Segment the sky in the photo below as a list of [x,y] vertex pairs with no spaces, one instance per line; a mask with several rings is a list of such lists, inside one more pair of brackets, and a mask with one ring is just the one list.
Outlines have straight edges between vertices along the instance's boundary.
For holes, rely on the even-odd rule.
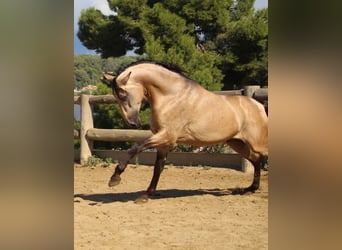
[[[74,0],[74,54],[95,54],[95,52],[84,47],[77,37],[78,27],[77,23],[82,9],[85,9],[91,7],[95,7],[95,8],[100,10],[103,14],[108,15],[113,13],[109,8],[107,0]],[[269,6],[268,5],[268,0],[256,0],[255,3],[255,8],[257,9],[261,8]]]

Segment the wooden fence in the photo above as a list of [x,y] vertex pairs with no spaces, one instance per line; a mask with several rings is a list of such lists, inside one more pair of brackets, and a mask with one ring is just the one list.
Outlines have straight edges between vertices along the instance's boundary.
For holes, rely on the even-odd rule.
[[[98,104],[106,103],[111,104],[117,103],[112,95],[100,95],[96,96],[81,94],[83,95],[74,97],[74,104],[81,105],[81,127],[80,131],[74,130],[74,138],[80,138],[80,150],[75,152],[75,160],[79,160],[82,165],[85,165],[89,158],[94,154],[100,157],[111,157],[113,160],[122,159],[126,151],[102,150],[93,149],[93,141],[131,141],[136,142],[141,141],[153,134],[148,130],[122,129],[104,129],[94,128],[93,119],[92,106]],[[248,161],[243,159],[237,154],[212,154],[208,157],[207,153],[176,153],[170,152],[167,163],[178,165],[208,165],[220,167],[228,167],[246,172],[252,170],[252,167]],[[254,98],[264,104],[267,112],[268,102],[268,88],[260,88],[260,86],[250,85],[241,90],[225,91],[219,91],[215,93],[226,95],[246,95]],[[131,163],[138,162],[141,164],[153,164],[155,156],[155,152],[143,152],[135,158],[131,160]]]

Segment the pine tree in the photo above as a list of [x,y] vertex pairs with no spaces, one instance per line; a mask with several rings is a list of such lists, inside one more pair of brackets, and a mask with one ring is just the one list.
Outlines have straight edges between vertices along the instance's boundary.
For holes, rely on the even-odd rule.
[[79,22],[79,29],[78,36],[85,46],[90,49],[94,49],[104,57],[115,57],[124,55],[130,50],[151,59],[175,63],[182,67],[188,72],[188,76],[201,84],[209,90],[215,90],[237,88],[246,83],[267,84],[267,67],[268,21],[267,9],[255,11],[253,7],[255,0],[172,0],[109,0],[109,6],[117,15],[104,16],[100,11],[90,8],[82,12]]

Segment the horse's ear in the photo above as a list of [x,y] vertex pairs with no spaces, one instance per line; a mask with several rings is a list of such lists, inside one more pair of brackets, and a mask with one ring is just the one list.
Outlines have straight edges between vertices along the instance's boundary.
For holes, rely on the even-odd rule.
[[131,72],[129,72],[122,80],[122,84],[125,85],[129,79],[129,78],[131,74]]
[[107,85],[110,86],[111,84],[111,83],[116,76],[116,75],[113,74],[108,72],[102,72],[102,74],[101,81]]
[[102,75],[103,79],[110,81],[112,81],[116,76],[115,75],[108,72],[102,72]]

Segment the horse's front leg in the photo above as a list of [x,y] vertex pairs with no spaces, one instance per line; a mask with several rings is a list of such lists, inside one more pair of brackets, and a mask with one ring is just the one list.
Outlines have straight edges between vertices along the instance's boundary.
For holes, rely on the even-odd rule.
[[119,163],[116,167],[114,172],[109,181],[108,186],[111,187],[119,184],[121,180],[121,176],[120,178],[121,173],[125,170],[128,164],[129,160],[130,160],[136,155],[139,153],[137,149],[139,148],[139,146],[138,144],[134,144],[128,152],[128,157],[124,160],[119,162]]
[[128,162],[135,156],[141,152],[146,149],[151,148],[169,145],[170,143],[170,139],[167,132],[163,130],[162,130],[143,141],[142,143],[138,144],[134,144],[128,151],[128,155],[126,159],[124,161],[120,161],[118,165],[116,166],[115,171],[110,180],[108,184],[111,187],[119,184],[121,180],[120,176],[127,166]]
[[143,203],[148,201],[149,197],[153,196],[155,194],[157,185],[158,183],[161,172],[163,171],[167,156],[169,151],[169,147],[167,146],[163,146],[165,147],[161,147],[157,148],[157,155],[155,163],[154,168],[153,176],[150,184],[147,190],[143,195],[139,196],[135,202],[136,203]]

